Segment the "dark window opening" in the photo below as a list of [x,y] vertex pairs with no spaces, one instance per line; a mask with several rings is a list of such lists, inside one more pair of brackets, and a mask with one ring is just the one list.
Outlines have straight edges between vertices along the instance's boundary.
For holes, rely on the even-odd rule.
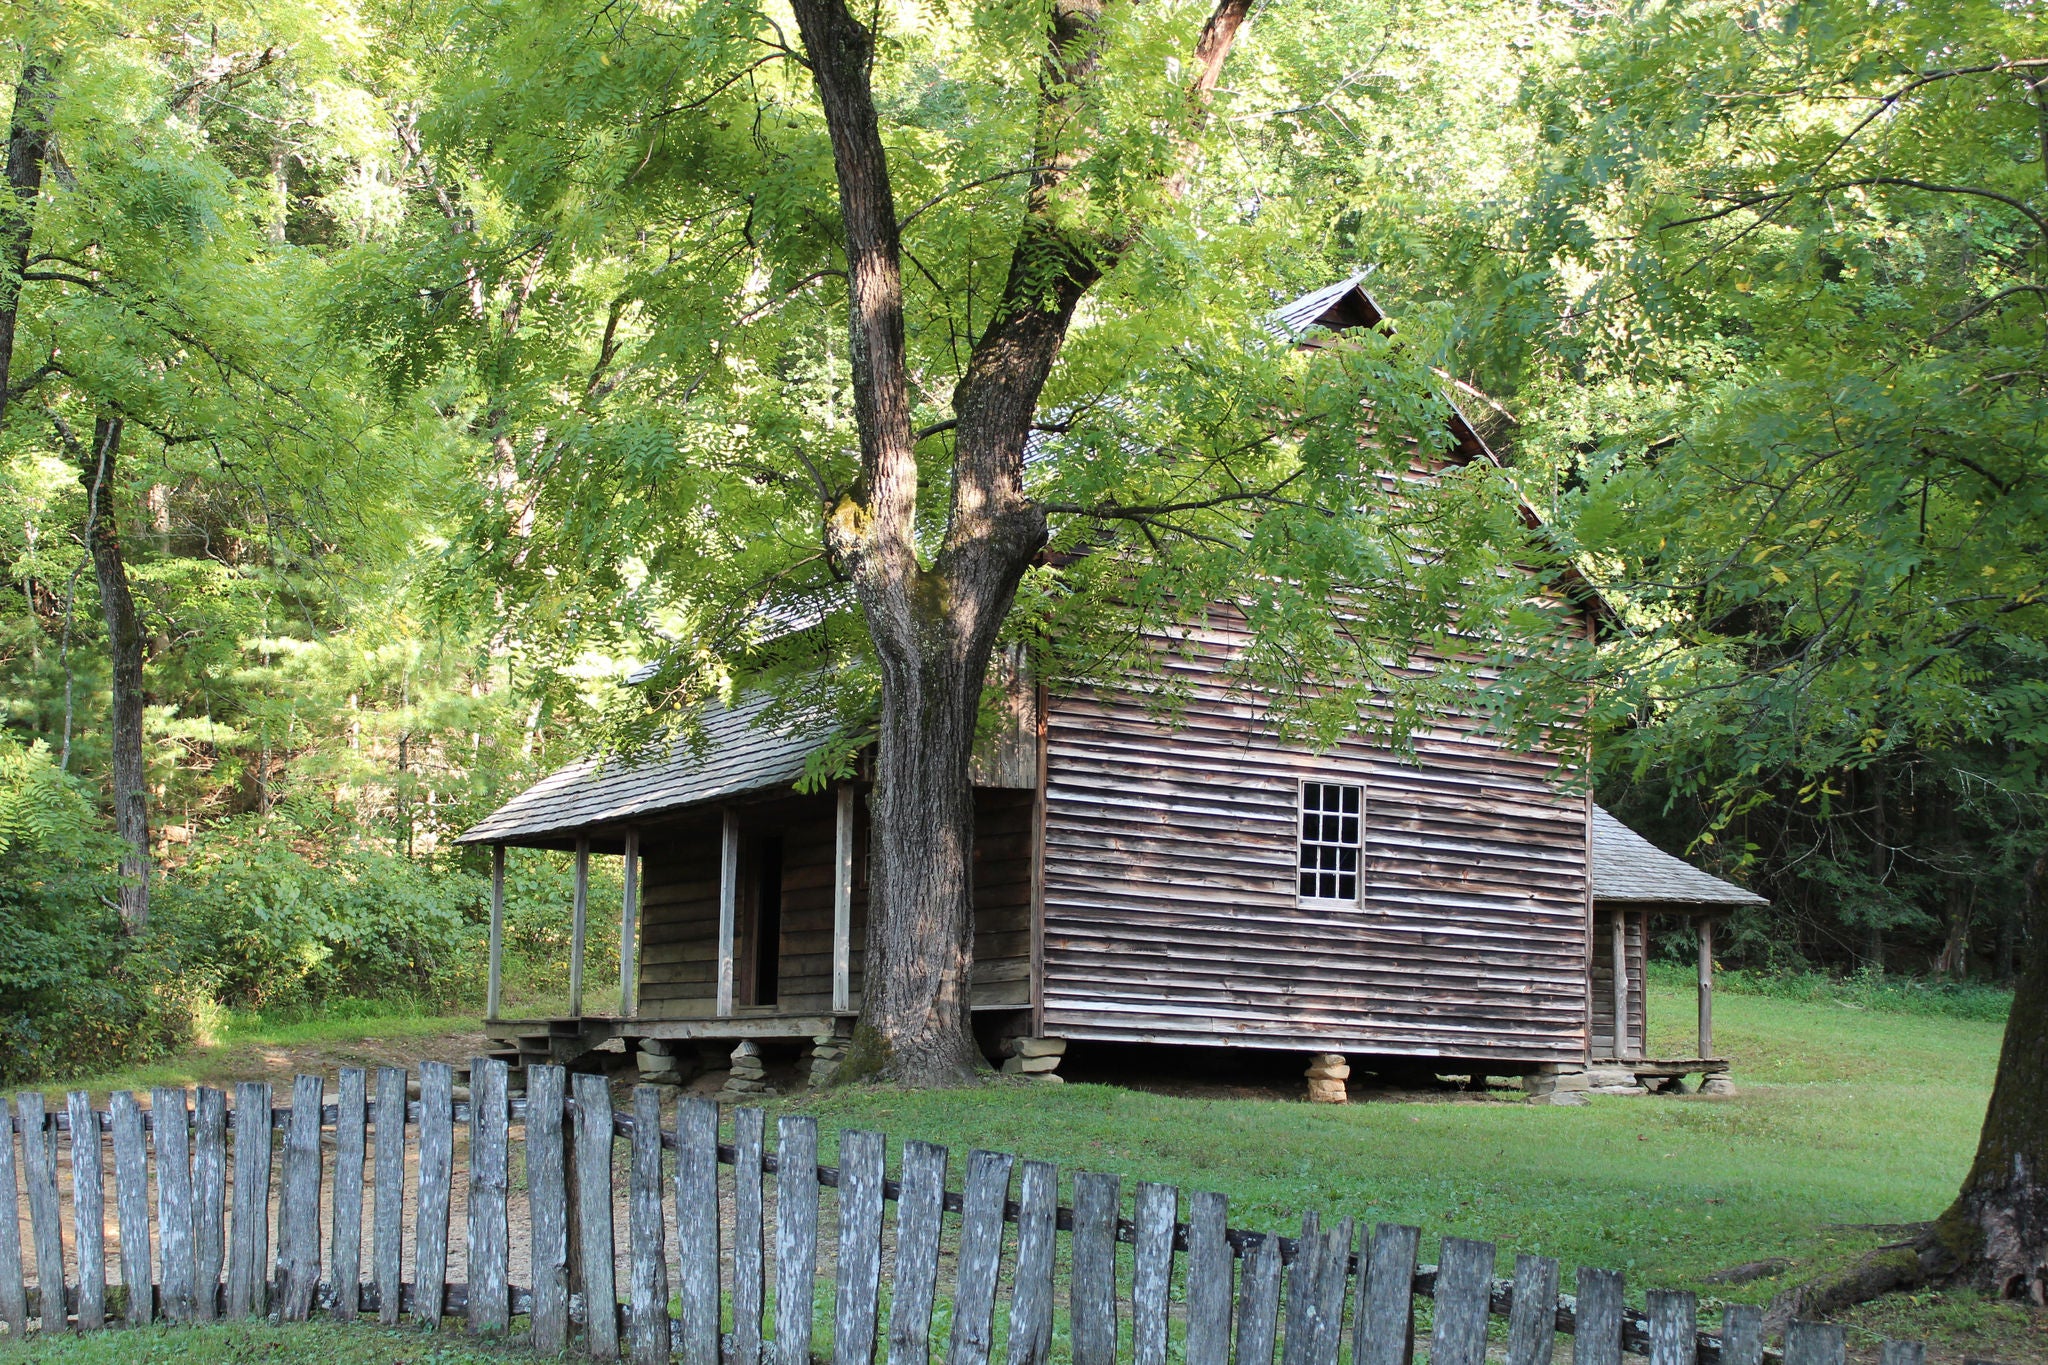
[[782,906],[783,841],[780,837],[764,837],[758,841],[755,858],[752,1004],[769,1007],[779,1002],[779,966]]

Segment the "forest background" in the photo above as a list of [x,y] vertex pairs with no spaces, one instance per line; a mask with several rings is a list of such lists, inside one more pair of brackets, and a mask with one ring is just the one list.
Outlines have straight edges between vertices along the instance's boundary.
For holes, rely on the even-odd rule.
[[[451,838],[541,771],[748,680],[788,681],[790,603],[834,598],[816,552],[819,492],[760,448],[829,449],[846,420],[847,358],[828,343],[846,291],[811,259],[837,236],[823,123],[795,99],[728,130],[718,102],[764,73],[697,90],[691,63],[728,7],[274,1],[188,7],[138,3],[12,6],[3,79],[13,82],[0,308],[0,560],[0,1083],[22,1082],[77,1056],[136,1062],[188,1043],[232,1008],[311,1011],[370,998],[431,1008],[479,996],[486,869]],[[2002,1012],[2044,878],[2044,306],[2048,306],[2048,44],[2025,7],[1268,0],[1255,8],[1208,119],[1180,218],[1149,233],[1078,322],[1067,365],[1105,370],[1104,352],[1183,357],[1200,385],[1142,368],[1126,402],[1064,412],[1103,425],[1073,467],[1144,450],[1124,421],[1259,388],[1255,334],[1276,304],[1359,271],[1400,327],[1388,370],[1436,376],[1506,459],[1507,475],[1455,483],[1436,544],[1501,535],[1501,510],[1526,502],[1546,527],[1538,542],[1491,549],[1588,578],[1615,608],[1616,628],[1578,657],[1518,679],[1527,695],[1592,688],[1601,799],[1663,844],[1770,896],[1718,945],[1727,964],[1778,977],[1848,976],[1939,1009]],[[978,114],[941,65],[916,66],[886,113],[903,134],[901,202],[950,231],[1015,210],[1016,168],[978,171],[935,134]],[[558,990],[570,892],[562,862],[520,854],[507,889],[515,999]],[[1057,561],[1027,575],[1013,637],[1035,643],[1118,633]],[[1235,544],[1228,509],[1173,507],[1104,544],[1155,568]],[[713,234],[682,191],[720,168],[685,164],[686,121],[711,121],[747,177]],[[862,642],[826,612],[821,632],[859,712]],[[990,5],[975,41],[1043,40],[1031,7]],[[1077,678],[1113,649],[1042,651]],[[925,17],[903,6],[891,41],[914,52]]]

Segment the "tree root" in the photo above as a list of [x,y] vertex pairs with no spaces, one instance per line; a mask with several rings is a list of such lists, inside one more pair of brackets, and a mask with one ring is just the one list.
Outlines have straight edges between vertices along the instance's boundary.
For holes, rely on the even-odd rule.
[[1819,1276],[1776,1294],[1765,1311],[1766,1331],[1780,1334],[1792,1319],[1823,1319],[1870,1300],[1950,1278],[1957,1266],[1953,1252],[1935,1234],[1933,1225],[1926,1225],[1916,1238],[1875,1248],[1846,1269]]

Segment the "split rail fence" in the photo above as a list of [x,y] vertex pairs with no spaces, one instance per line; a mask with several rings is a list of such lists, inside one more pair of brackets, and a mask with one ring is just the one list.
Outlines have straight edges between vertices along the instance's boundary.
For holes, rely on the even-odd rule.
[[[532,1066],[524,1099],[511,1096],[503,1062],[477,1059],[465,1098],[449,1065],[423,1062],[411,1094],[404,1069],[342,1070],[330,1103],[321,1076],[297,1076],[289,1107],[273,1107],[271,1085],[153,1091],[148,1109],[122,1091],[100,1112],[81,1091],[52,1113],[39,1093],[18,1095],[0,1159],[0,1340],[71,1329],[252,1317],[464,1324],[475,1335],[524,1333],[535,1352],[692,1365],[932,1365],[1039,1365],[1059,1357],[1080,1365],[1340,1365],[1406,1365],[1424,1316],[1430,1365],[1483,1365],[1492,1318],[1504,1318],[1507,1365],[1549,1365],[1558,1333],[1570,1333],[1572,1365],[1618,1365],[1625,1352],[1659,1365],[1841,1365],[1847,1355],[1840,1327],[1794,1322],[1780,1351],[1766,1347],[1760,1310],[1731,1304],[1718,1331],[1703,1331],[1694,1294],[1651,1290],[1641,1313],[1626,1306],[1620,1273],[1583,1267],[1564,1296],[1557,1259],[1518,1255],[1512,1278],[1496,1280],[1493,1243],[1445,1237],[1436,1265],[1418,1265],[1419,1229],[1306,1218],[1297,1238],[1228,1228],[1225,1196],[1179,1190],[1141,1182],[1125,1218],[1118,1175],[1078,1172],[1062,1207],[1055,1165],[973,1150],[958,1191],[948,1187],[949,1152],[928,1142],[905,1142],[892,1180],[880,1133],[842,1132],[837,1167],[819,1165],[816,1120],[784,1115],[770,1151],[763,1110],[737,1108],[725,1143],[715,1102],[686,1097],[664,1130],[660,1090],[640,1086],[618,1113],[604,1077]],[[822,1191],[836,1190],[836,1254],[820,1266]],[[456,1193],[464,1182],[464,1279],[450,1277]],[[1887,1342],[1882,1365],[1922,1365],[1923,1346]],[[70,1248],[60,1194],[60,1150],[69,1150]],[[511,1283],[515,1231],[531,1283]],[[467,1175],[457,1179],[456,1134],[466,1124]],[[513,1179],[514,1127],[521,1128],[523,1182]],[[997,1336],[999,1290],[1009,1286],[1006,1332]],[[105,1196],[111,1148],[113,1263]],[[515,1186],[523,1184],[524,1227],[513,1218]],[[951,1264],[951,1300],[941,1298],[942,1260]],[[25,1188],[29,1231],[24,1248],[18,1203]]]

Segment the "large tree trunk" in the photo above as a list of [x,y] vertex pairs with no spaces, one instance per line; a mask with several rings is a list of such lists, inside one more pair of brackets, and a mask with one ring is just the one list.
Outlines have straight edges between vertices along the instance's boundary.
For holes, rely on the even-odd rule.
[[2048,913],[2044,913],[2043,879],[2048,879],[2048,853],[2035,861],[2027,880],[2027,962],[2018,980],[1992,1095],[1973,1165],[1954,1204],[1936,1224],[1936,1235],[1957,1264],[1956,1277],[1990,1294],[2048,1305]]
[[1775,1331],[1794,1317],[1825,1317],[1871,1299],[1932,1283],[1966,1286],[1996,1297],[2048,1304],[2048,909],[2044,909],[2048,853],[2036,859],[2026,879],[2027,960],[2017,984],[1994,1085],[1975,1159],[1951,1208],[1911,1240],[1878,1248],[1847,1268],[1785,1290],[1773,1299],[1766,1321]]
[[[1047,539],[1047,512],[1024,488],[1024,452],[1039,398],[1079,302],[1129,240],[1074,241],[1055,226],[1050,199],[1085,149],[1071,145],[1071,112],[1092,78],[1101,0],[1052,0],[1035,163],[1005,290],[955,389],[951,499],[943,542],[927,566],[916,549],[918,474],[906,362],[898,221],[871,83],[875,38],[844,0],[792,0],[798,26],[831,137],[846,246],[851,374],[861,459],[857,485],[825,510],[826,547],[851,581],[869,627],[882,675],[882,715],[871,824],[870,887],[863,1010],[841,1078],[873,1076],[909,1085],[953,1084],[971,1077],[978,1059],[971,1032],[973,791],[969,771],[978,701],[998,634],[1026,568]],[[1205,100],[1249,8],[1249,0],[1221,0],[1198,44],[1194,102]]]
[[9,398],[8,383],[16,332],[23,271],[27,268],[32,236],[34,203],[39,194],[48,143],[48,69],[33,57],[24,66],[15,91],[7,145],[6,176],[15,201],[5,206],[0,228],[0,342],[0,422],[4,419]]
[[116,831],[128,847],[121,862],[120,916],[125,933],[140,934],[148,923],[151,864],[144,742],[144,637],[130,588],[118,530],[115,503],[116,470],[123,427],[120,417],[104,416],[96,420],[90,458],[79,473],[89,497],[87,539],[96,574],[109,641],[112,701],[110,726],[112,786]]

